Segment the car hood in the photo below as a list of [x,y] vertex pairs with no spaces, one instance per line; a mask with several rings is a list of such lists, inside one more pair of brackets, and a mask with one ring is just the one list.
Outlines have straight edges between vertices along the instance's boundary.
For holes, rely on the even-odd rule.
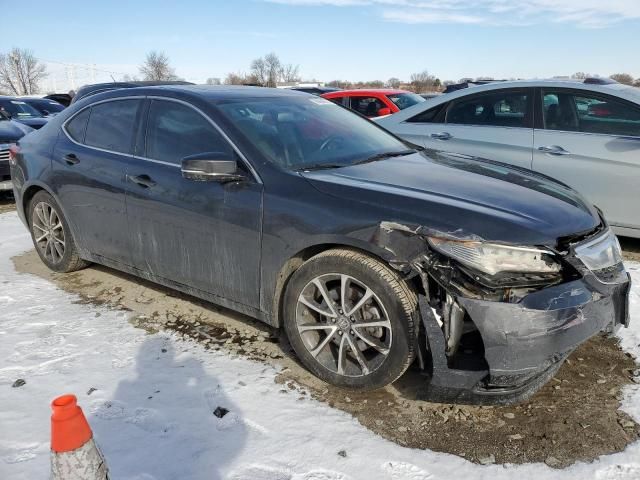
[[31,118],[17,118],[15,119],[16,121],[24,124],[36,129],[38,129],[47,123],[49,119],[44,117],[35,117]]
[[373,204],[387,216],[380,221],[390,221],[422,226],[462,238],[481,238],[485,240],[518,244],[555,245],[558,239],[592,231],[602,223],[598,211],[571,188],[546,176],[505,164],[466,156],[433,151],[425,151],[415,154],[343,168],[305,172],[301,174],[320,191],[352,201]]
[[0,120],[0,143],[11,143],[17,141],[27,133],[28,133],[34,130],[30,127],[15,121],[9,120]]

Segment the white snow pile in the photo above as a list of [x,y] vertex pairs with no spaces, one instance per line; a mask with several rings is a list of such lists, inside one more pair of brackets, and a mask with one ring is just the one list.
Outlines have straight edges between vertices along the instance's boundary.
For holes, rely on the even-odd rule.
[[[295,393],[281,393],[281,386],[273,382],[277,371],[263,364],[210,351],[166,333],[150,335],[130,325],[126,313],[80,303],[73,297],[43,279],[15,272],[10,257],[32,248],[30,237],[15,213],[0,215],[0,443],[0,479],[29,480],[49,478],[50,400],[64,393],[76,393],[85,412],[115,480],[193,479],[312,480],[351,479],[511,479],[616,480],[640,478],[640,443],[635,443],[620,453],[603,457],[592,463],[580,463],[564,470],[554,470],[543,464],[479,466],[452,455],[405,448],[385,440],[365,429],[350,415]],[[627,265],[636,281],[631,302],[632,328],[620,332],[624,349],[640,357],[640,264]],[[623,408],[640,423],[640,388],[628,388]],[[230,411],[220,419],[211,413],[219,406]],[[12,389],[13,382],[22,377],[26,385]],[[338,456],[337,451],[346,450],[346,457]]]

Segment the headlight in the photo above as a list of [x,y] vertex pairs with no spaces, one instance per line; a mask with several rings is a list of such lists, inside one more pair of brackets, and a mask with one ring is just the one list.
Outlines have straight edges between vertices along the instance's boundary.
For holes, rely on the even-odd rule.
[[501,272],[540,273],[554,273],[560,271],[560,265],[555,261],[553,252],[533,247],[519,247],[488,243],[477,241],[459,241],[432,237],[427,237],[430,245],[439,252],[456,260],[463,264],[491,275]]

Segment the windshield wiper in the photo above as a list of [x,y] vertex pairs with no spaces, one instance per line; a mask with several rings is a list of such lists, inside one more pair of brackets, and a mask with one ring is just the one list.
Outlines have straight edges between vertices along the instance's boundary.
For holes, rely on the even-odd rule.
[[350,165],[331,163],[326,163],[324,164],[320,163],[318,164],[314,164],[300,167],[295,170],[299,172],[306,171],[311,171],[329,169],[340,168],[345,167]]
[[389,158],[409,155],[418,152],[414,149],[408,149],[406,150],[385,152],[373,155],[367,158],[353,163],[352,165],[356,165],[368,163],[386,159]]

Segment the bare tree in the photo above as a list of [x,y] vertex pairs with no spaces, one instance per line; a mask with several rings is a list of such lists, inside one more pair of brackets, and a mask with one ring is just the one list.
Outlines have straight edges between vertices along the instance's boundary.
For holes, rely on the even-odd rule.
[[247,75],[247,74],[241,72],[235,73],[232,72],[227,74],[223,82],[226,85],[251,85],[260,84],[256,76],[252,74]]
[[402,83],[400,79],[395,77],[392,77],[387,80],[386,84],[389,88],[398,89]]
[[8,54],[0,54],[0,90],[5,90],[14,95],[30,95],[39,91],[39,84],[47,75],[45,65],[37,60],[31,51],[17,48],[13,48]]
[[164,81],[177,80],[178,78],[175,73],[174,69],[170,66],[168,57],[164,52],[151,51],[147,55],[144,63],[139,68],[141,74],[145,80],[152,81]]
[[572,79],[583,80],[587,78],[587,74],[583,72],[575,72],[571,77]]
[[138,77],[127,74],[126,74],[122,76],[121,81],[124,82],[134,82],[139,81]]
[[432,75],[426,70],[418,73],[411,74],[410,81],[413,90],[417,93],[423,92],[435,87],[436,81],[436,77]]
[[333,80],[331,81],[326,83],[327,86],[336,88],[347,89],[353,88],[353,83],[348,81],[340,80]]
[[287,64],[282,64],[280,70],[280,81],[285,82],[291,83],[292,82],[297,82],[300,80],[299,71],[299,65]]
[[628,85],[633,85],[634,83],[634,79],[630,74],[624,73],[618,73],[610,76],[610,78],[620,83]]
[[220,79],[215,77],[211,77],[206,79],[206,84],[209,85],[220,85],[221,83]]

